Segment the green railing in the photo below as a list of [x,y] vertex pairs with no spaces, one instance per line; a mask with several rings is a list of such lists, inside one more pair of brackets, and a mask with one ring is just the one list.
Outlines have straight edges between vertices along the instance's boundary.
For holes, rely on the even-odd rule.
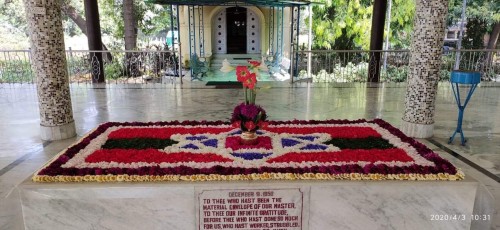
[[[380,53],[381,57],[380,70],[380,82],[405,82],[408,76],[409,70],[410,52],[406,50],[371,51],[335,50],[321,51],[299,51],[297,57],[297,76],[296,80],[307,79],[317,82],[366,82],[368,78],[370,62],[374,60],[371,56]],[[439,80],[445,81],[449,79],[450,73],[454,68],[457,62],[460,70],[477,71],[482,73],[482,81],[500,81],[500,50],[448,50],[443,52],[441,60],[441,68],[439,74]],[[455,57],[460,52],[459,60]]]
[[[176,55],[170,51],[158,51],[154,50],[138,51],[104,51],[66,50],[68,74],[70,82],[84,84],[91,83],[94,76],[100,63],[94,55],[97,51],[103,53],[103,65],[106,83],[137,83],[141,84],[154,83],[163,83],[172,82],[189,71],[184,70],[180,71],[180,64]],[[296,56],[297,68],[289,68],[288,71],[294,71],[297,77],[293,80],[307,79],[316,82],[366,82],[368,78],[370,57],[374,51],[352,51],[330,50],[326,51],[299,51]],[[444,51],[441,60],[441,69],[438,77],[444,81],[449,79],[450,74],[457,62],[456,57],[460,51],[459,69],[463,70],[478,71],[482,73],[482,81],[500,81],[500,50],[451,50]],[[31,66],[30,50],[6,50],[0,52],[0,83],[16,83],[27,84],[36,82]],[[409,62],[411,53],[406,50],[392,50],[388,51],[381,51],[381,67],[380,82],[405,82],[409,72]]]

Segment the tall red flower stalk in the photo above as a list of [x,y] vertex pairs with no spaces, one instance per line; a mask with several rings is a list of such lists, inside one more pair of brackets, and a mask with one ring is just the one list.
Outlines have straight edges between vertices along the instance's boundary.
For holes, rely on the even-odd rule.
[[[245,96],[245,102],[235,107],[232,116],[231,121],[234,126],[239,126],[243,132],[244,131],[254,132],[260,128],[264,128],[267,124],[266,120],[267,116],[265,110],[259,106],[255,105],[256,95],[257,74],[257,70],[261,63],[253,60],[249,60],[250,70],[248,66],[237,66],[236,69],[237,80],[242,83]],[[250,68],[252,71],[251,73]]]
[[[256,94],[257,74],[257,72],[250,72],[249,68],[246,66],[237,66],[236,69],[237,80],[243,84],[243,88],[245,93],[245,103],[248,104],[255,104]],[[260,66],[260,62],[252,60],[247,61],[251,64],[250,68],[254,71],[258,71],[256,69]]]

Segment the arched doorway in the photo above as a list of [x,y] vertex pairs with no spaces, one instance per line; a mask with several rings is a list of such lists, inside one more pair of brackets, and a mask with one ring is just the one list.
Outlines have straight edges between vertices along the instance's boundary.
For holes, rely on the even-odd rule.
[[246,53],[247,49],[246,50],[247,41],[246,43],[247,37],[246,38],[247,32],[246,33],[247,24],[247,9],[242,7],[231,7],[226,9],[226,25],[227,31],[226,35],[227,41],[227,54],[239,54]]
[[223,9],[215,15],[213,22],[214,24],[214,40],[213,53],[220,54],[256,54],[261,53],[260,34],[261,27],[259,18],[255,12],[248,8],[242,7],[229,7]]

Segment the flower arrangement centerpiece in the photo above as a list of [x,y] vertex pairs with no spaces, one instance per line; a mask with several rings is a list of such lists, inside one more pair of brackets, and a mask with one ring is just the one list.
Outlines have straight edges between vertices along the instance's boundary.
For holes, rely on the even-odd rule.
[[241,136],[241,143],[249,145],[256,144],[257,140],[257,135],[256,131],[261,128],[264,128],[267,124],[266,120],[267,116],[266,111],[260,106],[255,104],[257,90],[256,86],[257,82],[257,73],[256,69],[260,68],[261,63],[257,61],[249,60],[250,70],[248,66],[237,66],[236,69],[237,80],[242,83],[245,96],[245,101],[234,108],[231,120],[233,126],[241,128],[242,133]]

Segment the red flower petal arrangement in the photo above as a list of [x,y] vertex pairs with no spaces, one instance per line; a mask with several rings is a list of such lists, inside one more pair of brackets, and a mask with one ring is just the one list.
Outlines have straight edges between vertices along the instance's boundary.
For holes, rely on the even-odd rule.
[[234,108],[231,120],[231,123],[235,126],[241,128],[242,133],[240,138],[242,143],[255,145],[258,140],[257,130],[267,125],[266,119],[267,119],[266,111],[262,107],[255,104],[257,90],[256,86],[257,80],[256,74],[258,73],[257,69],[262,65],[259,61],[249,60],[250,68],[255,72],[250,72],[247,66],[237,66],[236,69],[237,80],[242,83],[245,96],[245,102],[238,105]]
[[[298,179],[343,180],[459,180],[464,178],[463,173],[424,145],[406,136],[400,131],[384,121],[378,119],[373,121],[359,120],[354,121],[340,120],[314,121],[272,121],[258,130],[258,143],[251,145],[241,143],[238,138],[242,131],[232,126],[229,122],[217,121],[211,122],[203,121],[163,122],[149,123],[133,122],[121,123],[113,122],[102,124],[78,142],[56,156],[34,175],[33,180],[37,182],[138,181],[198,181],[221,180],[257,180],[280,179],[293,180]],[[248,124],[252,129],[255,124]]]

